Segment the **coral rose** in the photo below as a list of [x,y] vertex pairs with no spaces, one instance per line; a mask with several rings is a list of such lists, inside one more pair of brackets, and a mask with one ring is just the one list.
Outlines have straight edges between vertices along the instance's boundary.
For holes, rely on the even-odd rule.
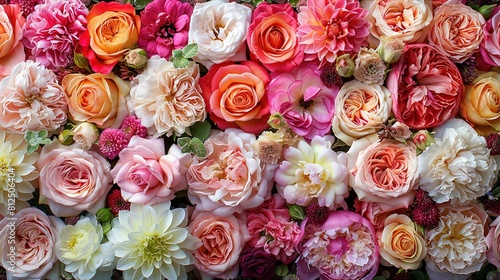
[[252,19],[247,36],[247,42],[252,60],[263,64],[270,72],[288,72],[301,63],[304,57],[303,47],[299,45],[296,33],[298,25],[297,16],[290,4],[269,4],[266,2],[261,2],[253,12]]
[[12,68],[17,64],[25,60],[24,46],[22,45],[21,40],[23,37],[23,27],[25,23],[25,20],[22,14],[20,5],[0,5],[0,27],[1,25],[0,34],[0,80],[4,77],[10,74]]
[[94,123],[99,128],[118,128],[125,117],[129,114],[126,102],[126,96],[128,96],[130,89],[127,83],[113,73],[105,74],[95,73],[90,75],[76,74],[69,74],[64,77],[62,81],[62,85],[68,97],[69,101],[68,105],[70,119],[77,122],[87,122]]
[[390,71],[385,84],[391,93],[393,102],[392,110],[397,120],[414,129],[424,129],[436,126],[455,116],[458,112],[464,86],[461,74],[456,65],[445,55],[430,45],[424,44],[406,45],[403,55]]
[[483,59],[486,63],[492,66],[500,66],[500,6],[497,6],[493,11],[491,16],[488,20],[483,26],[484,38],[481,42],[480,47],[480,52]]
[[251,133],[258,134],[269,127],[267,123],[270,115],[269,110],[270,110],[266,92],[266,88],[271,80],[266,69],[254,62],[250,61],[245,61],[240,64],[227,63],[214,65],[204,77],[200,78],[200,85],[202,89],[202,94],[211,118],[217,125],[220,129],[233,128],[240,128],[246,132]]
[[130,4],[121,4],[117,2],[99,2],[92,7],[87,17],[87,29],[82,35],[80,39],[80,44],[82,48],[82,53],[89,61],[93,71],[105,74],[109,73],[116,64],[123,59],[124,54],[135,46],[138,40],[141,25],[140,16],[135,14],[135,8]]

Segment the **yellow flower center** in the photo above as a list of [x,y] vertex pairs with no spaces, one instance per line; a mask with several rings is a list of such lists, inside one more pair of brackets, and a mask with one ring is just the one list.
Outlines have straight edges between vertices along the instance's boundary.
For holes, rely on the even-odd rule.
[[139,254],[143,257],[146,262],[158,262],[162,261],[163,257],[170,255],[168,248],[165,246],[167,241],[162,237],[157,235],[153,235],[144,239],[144,240],[139,246]]

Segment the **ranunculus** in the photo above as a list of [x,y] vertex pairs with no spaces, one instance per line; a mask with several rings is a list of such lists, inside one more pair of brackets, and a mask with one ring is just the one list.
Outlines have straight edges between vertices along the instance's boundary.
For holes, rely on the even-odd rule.
[[247,42],[252,60],[262,63],[270,72],[288,72],[301,63],[304,57],[303,47],[300,46],[296,34],[298,25],[297,16],[290,4],[269,4],[266,2],[261,2],[252,13],[252,21],[249,27],[247,38]]
[[192,157],[190,153],[181,153],[179,145],[172,145],[167,154],[165,154],[164,140],[160,138],[133,136],[130,141],[127,148],[120,152],[118,161],[111,171],[114,182],[121,188],[121,192],[124,199],[133,203],[146,204],[154,204],[166,201],[171,201],[174,197],[174,192],[186,189],[187,187],[185,175],[188,167],[192,161]]
[[63,89],[58,83],[56,75],[50,70],[36,62],[28,60],[16,65],[12,70],[11,74],[0,81],[0,127],[12,133],[18,133],[23,134],[28,131],[35,131],[46,130],[51,134],[67,122],[68,101]]
[[25,20],[22,14],[20,5],[0,5],[0,26],[2,27],[0,30],[0,80],[6,76],[9,75],[13,67],[19,63],[25,60],[25,56],[24,47],[21,42],[23,35],[23,27],[25,23]]
[[429,44],[434,46],[438,50],[444,54],[455,63],[461,63],[473,55],[478,50],[479,46],[483,39],[483,27],[485,20],[481,13],[462,3],[456,0],[445,2],[434,11],[434,18],[429,30],[428,35]]
[[409,141],[405,143],[389,138],[379,140],[375,134],[371,136],[363,138],[354,142],[348,152],[349,158],[349,184],[355,191],[360,201],[373,202],[378,203],[386,212],[411,205],[418,187],[417,160],[415,145]]
[[488,72],[481,75],[475,79],[472,85],[466,85],[464,95],[460,104],[460,113],[473,127],[479,134],[485,136],[491,133],[495,133],[500,131],[500,74],[496,72]]
[[486,252],[488,262],[494,265],[498,268],[500,268],[500,228],[498,225],[500,222],[500,217],[497,217],[489,226],[489,231],[486,237],[486,243],[488,247],[488,249],[487,254]]
[[271,80],[266,69],[254,62],[250,61],[245,61],[240,64],[227,63],[214,65],[205,76],[200,79],[200,83],[204,100],[211,118],[215,122],[219,128],[224,129],[229,127],[236,128],[240,128],[246,132],[251,133],[258,134],[270,126],[267,123],[270,115],[269,110],[268,96],[266,94],[266,88]]
[[81,0],[69,0],[65,1],[49,1],[35,6],[35,11],[27,16],[27,21],[24,27],[24,36],[22,40],[23,44],[29,49],[37,62],[49,68],[59,67],[63,67],[67,66],[73,62],[74,50],[81,36],[86,29],[87,25],[87,16],[89,11]]
[[307,54],[306,60],[319,59],[321,65],[328,63],[334,63],[338,52],[358,52],[369,34],[369,29],[371,25],[365,18],[369,12],[360,7],[359,1],[340,0],[336,1],[322,0],[307,0],[307,5],[300,7],[300,12],[298,16],[299,25],[297,34],[301,45],[305,45],[304,53]]
[[240,260],[240,265],[242,269],[241,276],[264,280],[271,280],[275,278],[276,274],[276,266],[277,260],[271,255],[262,248],[253,248],[249,247],[242,252]]
[[312,63],[306,63],[296,67],[291,73],[281,73],[273,78],[268,87],[268,96],[272,114],[276,113],[280,113],[283,117],[285,121],[296,134],[302,136],[307,139],[312,139],[315,135],[323,136],[331,130],[335,99],[339,88],[335,85],[331,88],[326,87],[323,83],[320,76],[320,71],[317,70],[318,66]]
[[318,278],[330,280],[352,280],[357,279],[366,280],[371,279],[376,275],[380,259],[378,242],[377,244],[375,230],[368,220],[356,213],[342,210],[331,212],[325,222],[318,226],[311,225],[308,230],[308,225],[307,220],[303,221],[301,226],[304,230],[305,234],[301,245],[299,249],[302,254],[297,265],[297,275],[299,279],[314,279]]
[[393,107],[393,113],[398,120],[403,123],[414,129],[421,129],[430,128],[438,125],[455,116],[458,112],[464,86],[461,74],[456,65],[446,56],[432,46],[425,44],[414,44],[406,46],[403,55],[390,71],[386,81],[386,85],[392,95]]
[[425,259],[426,268],[431,280],[444,279],[452,279],[450,274],[459,275],[469,275],[474,272],[479,271],[487,259],[486,255],[487,247],[486,241],[488,216],[478,205],[471,203],[466,206],[456,207],[452,207],[447,204],[442,204],[438,205],[440,212],[440,218],[438,226],[426,233],[427,249],[427,255]]
[[[58,273],[52,274],[51,269],[54,271],[59,271],[59,266],[55,250],[55,245],[59,238],[59,234],[65,223],[59,218],[52,216],[48,216],[43,212],[36,208],[25,208],[16,213],[11,219],[4,218],[0,223],[0,243],[1,265],[7,272],[7,279],[24,279],[28,280],[47,279],[59,279]],[[15,239],[10,239],[13,233]],[[16,240],[13,245],[10,240]],[[9,255],[13,250],[14,256]]]
[[130,88],[127,83],[113,73],[106,74],[94,73],[89,75],[77,74],[69,74],[64,77],[62,81],[62,85],[68,97],[69,116],[73,121],[80,122],[90,122],[95,124],[99,128],[118,128],[123,120],[129,114],[126,102],[126,98],[129,94]]
[[288,147],[283,150],[283,160],[276,171],[274,177],[278,193],[285,199],[288,204],[296,204],[302,206],[306,206],[314,199],[318,201],[319,206],[326,206],[332,209],[335,209],[345,204],[344,199],[348,196],[347,177],[348,173],[347,164],[347,157],[342,153],[338,154],[330,148],[334,141],[333,137],[327,137],[315,136],[311,141],[310,146],[306,141],[302,140],[298,143],[297,147]]
[[130,4],[123,4],[116,2],[100,2],[92,6],[87,18],[87,28],[80,38],[80,42],[82,53],[88,60],[93,71],[108,75],[116,64],[122,60],[124,55],[128,50],[133,48],[137,43],[141,25],[140,16],[136,15],[135,8]]
[[194,8],[190,23],[188,44],[196,43],[198,46],[198,52],[194,59],[202,64],[209,70],[213,64],[219,64],[228,60],[237,61],[242,61],[246,60],[246,46],[245,41],[249,26],[252,12],[250,8],[241,4],[224,0],[216,0],[203,3],[197,3]]
[[486,194],[492,187],[496,179],[497,171],[497,164],[486,145],[486,139],[478,134],[468,123],[461,119],[452,119],[441,125],[435,128],[435,142],[432,144],[418,156],[418,170],[420,177],[420,188],[428,192],[432,199],[438,203],[442,203],[450,201],[452,205],[465,205]]
[[194,7],[189,3],[176,0],[156,0],[149,3],[141,13],[141,27],[138,42],[138,46],[146,51],[148,56],[159,55],[160,57],[169,58],[174,49],[180,49],[187,45],[188,41],[188,34],[190,19]]
[[422,43],[426,38],[428,30],[433,18],[433,12],[432,7],[427,4],[425,0],[397,0],[393,1],[377,0],[371,1],[363,1],[362,5],[369,10],[366,18],[371,24],[370,34],[376,40],[371,40],[371,47],[376,47],[379,41],[385,36],[395,39],[399,39],[404,43]]
[[207,157],[198,163],[194,163],[189,167],[187,175],[189,187],[188,192],[189,200],[196,205],[196,210],[212,212],[216,215],[225,216],[236,212],[240,213],[244,210],[257,207],[270,198],[273,185],[273,175],[276,165],[262,163],[255,153],[252,146],[256,140],[255,135],[244,132],[238,129],[227,129],[223,132],[213,131],[211,136],[204,142],[207,152]]
[[480,51],[482,57],[486,63],[492,66],[500,66],[500,6],[497,6],[493,11],[491,16],[488,20],[483,26],[484,37],[480,45]]
[[54,140],[49,144],[45,145],[42,149],[38,160],[35,165],[40,172],[39,180],[40,194],[40,203],[48,204],[52,212],[56,215],[62,217],[68,217],[77,215],[85,210],[95,214],[99,209],[104,207],[106,196],[112,186],[112,179],[110,173],[110,163],[103,157],[94,151],[84,151],[75,145],[69,146],[62,145],[58,140]]
[[195,260],[195,266],[206,279],[216,278],[231,279],[235,278],[238,274],[239,268],[239,257],[245,245],[249,238],[248,230],[244,222],[238,217],[232,215],[225,217],[220,217],[208,212],[202,212],[200,213],[194,213],[189,224],[189,231],[191,235],[201,240],[203,245],[196,250],[194,254]]
[[[75,126],[71,131],[72,137],[75,142],[81,146],[83,150],[88,150],[92,147],[94,143],[96,143],[99,137],[99,132],[94,124],[84,122]],[[58,135],[61,137],[62,133]],[[61,140],[61,138],[58,139]]]
[[386,122],[391,114],[392,102],[390,93],[386,87],[374,84],[368,85],[357,80],[353,80],[346,83],[342,86],[335,100],[335,112],[333,118],[333,123],[332,128],[334,135],[348,145],[352,145],[353,141],[374,133],[380,130]]
[[134,112],[148,130],[149,134],[158,137],[162,135],[171,136],[174,134],[178,136],[186,132],[190,135],[189,127],[198,121],[203,121],[206,116],[205,104],[198,83],[200,75],[199,67],[195,62],[190,62],[186,68],[175,68],[172,62],[155,55],[149,59],[146,67],[141,74],[137,76],[130,92],[129,106],[133,108]]
[[414,270],[418,269],[427,252],[426,244],[424,238],[416,231],[416,226],[408,216],[400,214],[392,214],[385,219],[385,226],[379,239],[379,251],[382,257],[381,261],[393,266],[407,270],[411,269]]
[[385,63],[379,55],[374,49],[362,48],[358,54],[355,61],[355,68],[353,74],[356,79],[364,83],[369,84],[383,85],[385,77],[387,67]]

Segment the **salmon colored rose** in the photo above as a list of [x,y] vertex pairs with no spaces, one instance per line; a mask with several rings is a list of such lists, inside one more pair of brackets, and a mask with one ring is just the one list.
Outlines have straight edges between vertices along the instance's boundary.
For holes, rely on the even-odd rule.
[[254,62],[250,61],[245,61],[240,64],[227,63],[214,65],[204,77],[200,78],[200,85],[202,89],[202,94],[205,101],[210,118],[222,129],[230,128],[239,128],[249,133],[258,134],[269,127],[267,123],[270,113],[270,109],[266,92],[266,88],[270,81],[270,77],[266,69]]
[[17,64],[25,60],[25,56],[23,44],[20,42],[23,36],[23,32],[22,28],[25,23],[25,19],[23,18],[20,5],[0,5],[0,79],[8,75],[13,67]]
[[120,125],[122,120],[128,115],[128,111],[125,97],[129,94],[130,89],[127,83],[113,73],[105,74],[95,73],[90,75],[74,74],[69,74],[64,77],[62,81],[62,85],[68,96],[70,117],[73,121],[80,122],[90,122],[95,124],[99,128],[106,128],[111,127],[116,128]]
[[136,45],[140,31],[140,16],[136,15],[134,7],[130,4],[122,4],[115,2],[100,2],[92,7],[87,17],[87,29],[82,35],[80,39],[80,44],[82,48],[82,54],[88,59],[93,71],[105,74],[109,73],[112,69],[123,57],[125,53]]
[[252,19],[247,36],[247,42],[252,60],[260,62],[271,72],[285,72],[290,71],[296,66],[300,64],[304,58],[303,47],[299,47],[298,38],[296,35],[298,25],[297,16],[290,4],[269,4],[263,1],[254,11],[252,15]]

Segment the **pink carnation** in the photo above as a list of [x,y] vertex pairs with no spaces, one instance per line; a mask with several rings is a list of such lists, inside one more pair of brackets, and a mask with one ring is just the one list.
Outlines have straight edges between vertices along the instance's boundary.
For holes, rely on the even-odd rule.
[[177,0],[155,0],[146,6],[145,10],[141,14],[141,27],[138,42],[139,47],[145,49],[149,57],[157,54],[161,57],[168,58],[171,56],[172,50],[184,47],[188,42],[188,34],[190,19],[193,9],[192,4],[182,2]]
[[88,13],[87,7],[79,0],[62,0],[60,1],[47,1],[46,3],[35,6],[35,10],[27,17],[27,21],[24,27],[24,37],[22,40],[23,44],[29,49],[37,62],[49,68],[66,66],[72,63],[73,59],[73,51],[80,37],[86,28],[87,22],[86,18]]

